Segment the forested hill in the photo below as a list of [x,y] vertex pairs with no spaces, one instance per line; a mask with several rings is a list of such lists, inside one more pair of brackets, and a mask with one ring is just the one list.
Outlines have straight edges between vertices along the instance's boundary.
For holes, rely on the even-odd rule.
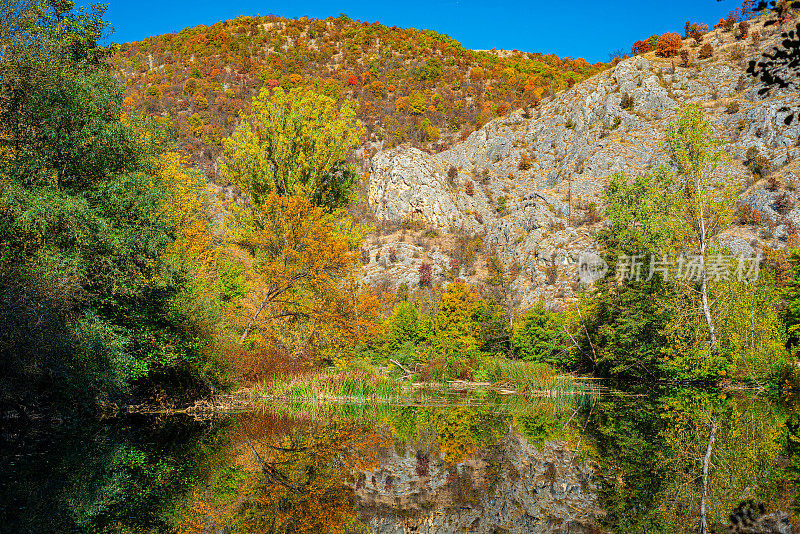
[[383,148],[406,142],[430,151],[441,151],[493,118],[538,102],[544,96],[557,92],[602,70],[605,64],[589,65],[585,60],[514,51],[469,51],[454,39],[432,31],[389,27],[376,23],[362,23],[342,15],[336,18],[290,20],[274,16],[241,18],[121,45],[111,61],[118,77],[126,82],[125,103],[138,112],[158,118],[174,131],[194,161],[211,178],[217,173],[214,162],[221,149],[221,140],[233,132],[239,112],[247,109],[260,87],[310,85],[331,96],[352,99],[358,103],[358,116],[366,124],[365,148],[384,140]]

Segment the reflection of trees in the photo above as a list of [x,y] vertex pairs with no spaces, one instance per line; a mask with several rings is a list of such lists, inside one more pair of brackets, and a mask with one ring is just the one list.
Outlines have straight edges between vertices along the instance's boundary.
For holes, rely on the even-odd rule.
[[461,406],[453,408],[435,408],[422,410],[420,414],[420,424],[433,430],[437,436],[440,450],[448,462],[457,463],[474,454],[479,448],[496,443],[508,430],[509,417],[494,413],[488,408]]
[[218,525],[235,525],[247,533],[308,533],[353,532],[362,531],[348,482],[352,482],[352,474],[372,468],[377,462],[379,450],[388,444],[386,438],[363,423],[339,419],[323,423],[249,414],[239,427],[236,460],[245,473],[235,492],[225,500],[210,494],[198,495],[184,519],[183,532],[197,532],[209,521]]
[[607,512],[605,523],[614,530],[630,532],[696,532],[700,526],[704,484],[704,468],[708,453],[707,494],[707,519],[712,529],[727,521],[728,514],[744,499],[755,498],[765,502],[768,509],[787,509],[789,494],[784,485],[786,472],[783,467],[781,430],[783,418],[772,403],[752,397],[729,397],[689,390],[657,398],[606,398],[599,401],[587,431],[600,463],[601,504]]
[[8,426],[0,439],[0,532],[167,532],[170,527],[170,517],[174,501],[183,498],[193,479],[203,477],[202,458],[215,450],[216,430],[205,424],[181,416],[154,420],[131,418],[102,422],[89,422],[27,427],[16,442],[6,442],[4,438],[13,430]]

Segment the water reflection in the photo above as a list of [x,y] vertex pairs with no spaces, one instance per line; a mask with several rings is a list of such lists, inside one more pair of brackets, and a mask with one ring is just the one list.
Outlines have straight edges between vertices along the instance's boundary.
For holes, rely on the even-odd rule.
[[457,399],[449,404],[420,402],[407,406],[272,405],[257,413],[237,414],[202,422],[173,418],[160,421],[130,420],[100,427],[62,431],[46,440],[5,432],[1,458],[10,469],[2,475],[2,524],[11,532],[77,531],[138,532],[425,533],[478,532],[698,532],[704,513],[710,529],[721,530],[738,503],[753,497],[765,503],[765,514],[781,509],[798,517],[796,500],[800,475],[800,420],[794,410],[752,394],[726,395],[679,389],[646,395],[618,394],[562,399]]

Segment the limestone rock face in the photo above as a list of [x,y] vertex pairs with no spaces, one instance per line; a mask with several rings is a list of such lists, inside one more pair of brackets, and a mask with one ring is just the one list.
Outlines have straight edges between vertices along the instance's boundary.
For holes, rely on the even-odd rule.
[[[701,103],[718,136],[726,140],[732,158],[719,167],[717,175],[742,186],[742,201],[771,222],[770,235],[751,227],[751,234],[780,243],[800,221],[800,210],[794,190],[785,192],[791,198],[780,214],[776,201],[778,194],[765,190],[763,183],[755,185],[745,161],[747,149],[754,147],[771,161],[780,182],[800,188],[800,117],[789,121],[788,116],[800,108],[800,94],[793,87],[760,95],[761,85],[744,71],[748,60],[758,58],[781,38],[774,29],[760,28],[763,38],[759,47],[738,43],[712,32],[709,37],[715,44],[715,58],[693,62],[690,66],[649,54],[628,59],[526,111],[520,110],[488,123],[448,150],[430,155],[416,149],[400,147],[376,154],[371,161],[369,201],[377,219],[397,222],[412,219],[446,232],[481,236],[487,249],[496,250],[508,271],[519,272],[514,281],[522,303],[559,294],[570,298],[577,278],[574,258],[579,249],[596,251],[591,225],[603,224],[596,215],[590,220],[589,213],[601,214],[608,176],[621,172],[632,176],[669,163],[662,146],[666,126],[675,119],[677,107],[690,103]],[[544,284],[542,271],[554,262],[559,266],[558,284]],[[748,239],[734,247],[744,251],[751,247]]]
[[463,222],[464,215],[456,205],[454,196],[448,188],[446,178],[442,172],[441,162],[415,148],[391,150],[377,154],[372,161],[373,174],[377,177],[370,181],[369,201],[379,219],[397,221],[417,217],[436,227],[449,227]]

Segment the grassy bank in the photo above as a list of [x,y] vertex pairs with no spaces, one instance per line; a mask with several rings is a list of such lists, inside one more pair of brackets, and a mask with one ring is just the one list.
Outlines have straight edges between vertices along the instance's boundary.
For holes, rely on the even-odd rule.
[[507,360],[496,360],[487,372],[488,381],[478,382],[460,380],[440,381],[423,381],[395,376],[389,368],[355,366],[359,369],[325,370],[300,374],[277,375],[258,384],[254,391],[254,399],[290,401],[340,401],[360,403],[377,402],[391,403],[410,400],[420,391],[490,391],[510,395],[555,397],[569,395],[582,395],[595,386],[570,375],[564,375],[545,363]]

